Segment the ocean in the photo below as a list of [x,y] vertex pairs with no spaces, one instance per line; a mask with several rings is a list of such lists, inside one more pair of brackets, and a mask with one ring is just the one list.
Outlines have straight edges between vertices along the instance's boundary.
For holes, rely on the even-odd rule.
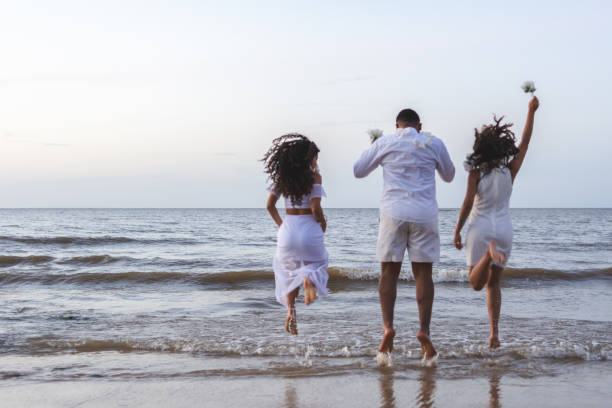
[[285,309],[275,301],[272,265],[277,227],[264,209],[1,209],[0,216],[0,397],[6,406],[168,406],[283,406],[290,407],[350,403],[345,406],[494,406],[537,403],[541,406],[562,406],[570,402],[586,406],[612,406],[612,209],[513,209],[514,241],[512,254],[502,279],[501,348],[493,351],[488,348],[488,317],[484,291],[476,292],[468,285],[464,251],[455,250],[451,240],[458,209],[440,209],[441,261],[434,265],[435,292],[431,336],[440,354],[437,368],[421,368],[414,283],[408,264],[404,264],[395,311],[396,337],[392,368],[377,368],[375,358],[383,329],[377,290],[379,267],[375,260],[378,214],[377,209],[327,209],[328,225],[326,244],[330,257],[330,294],[307,307],[298,299],[298,337],[284,332]]

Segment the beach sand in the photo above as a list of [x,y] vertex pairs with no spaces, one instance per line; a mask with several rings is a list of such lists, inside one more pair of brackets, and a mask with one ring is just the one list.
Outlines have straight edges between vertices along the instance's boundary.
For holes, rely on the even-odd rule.
[[354,374],[323,376],[243,376],[156,380],[105,380],[57,381],[38,383],[13,383],[5,380],[0,388],[2,407],[112,407],[120,406],[139,407],[322,407],[327,406],[350,407],[432,407],[513,407],[517,406],[560,407],[568,406],[593,407],[609,406],[612,401],[612,372],[610,362],[576,364],[567,374],[548,376],[522,377],[504,374],[502,370],[492,369],[487,376],[468,377],[449,379],[444,376],[444,367],[412,370],[380,369],[356,370]]

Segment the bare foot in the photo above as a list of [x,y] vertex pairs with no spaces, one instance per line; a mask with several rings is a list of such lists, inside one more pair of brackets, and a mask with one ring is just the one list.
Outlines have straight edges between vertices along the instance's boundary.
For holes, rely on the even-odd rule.
[[296,309],[292,308],[293,309],[289,309],[287,315],[285,325],[285,330],[289,333],[293,335],[298,335]]
[[307,277],[304,281],[303,286],[304,284],[304,289],[305,295],[304,293],[305,304],[308,305],[312,304],[316,299],[316,292],[314,286],[308,278]]
[[500,342],[498,337],[496,336],[491,336],[489,342],[489,346],[491,349],[495,349],[500,347]]
[[376,358],[377,365],[380,367],[390,367],[393,365],[391,353],[389,352],[378,352]]
[[421,344],[422,350],[424,350],[424,355],[425,359],[429,360],[436,356],[437,353],[428,335],[423,332],[420,329],[417,334],[417,338]]
[[379,348],[379,352],[384,353],[388,353],[392,352],[393,348],[393,342],[395,335],[395,331],[393,328],[389,328],[384,330],[383,338],[381,344]]
[[494,262],[499,263],[504,263],[505,259],[505,258],[504,254],[496,249],[496,243],[492,240],[489,245],[488,251],[491,258]]

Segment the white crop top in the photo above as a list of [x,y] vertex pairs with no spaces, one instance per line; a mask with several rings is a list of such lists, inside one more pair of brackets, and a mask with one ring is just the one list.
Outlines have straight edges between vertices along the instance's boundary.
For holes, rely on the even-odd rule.
[[[321,184],[313,184],[310,194],[302,196],[301,200],[294,205],[291,203],[291,199],[283,196],[285,203],[285,208],[292,208],[301,209],[310,208],[310,203],[311,199],[316,198],[326,197],[326,194]],[[271,193],[277,196],[281,195],[277,190],[275,185],[271,185],[268,189]]]

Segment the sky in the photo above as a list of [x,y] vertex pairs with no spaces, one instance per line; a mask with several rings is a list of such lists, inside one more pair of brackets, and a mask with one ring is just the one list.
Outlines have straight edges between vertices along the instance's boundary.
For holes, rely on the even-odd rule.
[[465,193],[467,176],[462,163],[472,146],[475,128],[491,121],[494,114],[505,116],[520,138],[530,97],[519,88],[526,79],[535,81],[540,102],[530,149],[514,187],[511,207],[612,207],[612,118],[610,114],[612,89],[612,3],[605,1],[460,1],[306,1],[52,1],[0,1],[0,147],[0,207],[265,207],[267,181],[260,160],[274,138],[288,132],[303,132],[321,148],[319,163],[328,197],[323,204],[328,207],[377,207],[382,187],[381,169],[360,180],[353,178],[352,165],[369,143],[366,131],[375,127],[392,133],[396,114],[403,108],[413,108],[420,114],[424,128],[444,140],[458,172],[450,185],[438,180],[439,207],[460,207]]

